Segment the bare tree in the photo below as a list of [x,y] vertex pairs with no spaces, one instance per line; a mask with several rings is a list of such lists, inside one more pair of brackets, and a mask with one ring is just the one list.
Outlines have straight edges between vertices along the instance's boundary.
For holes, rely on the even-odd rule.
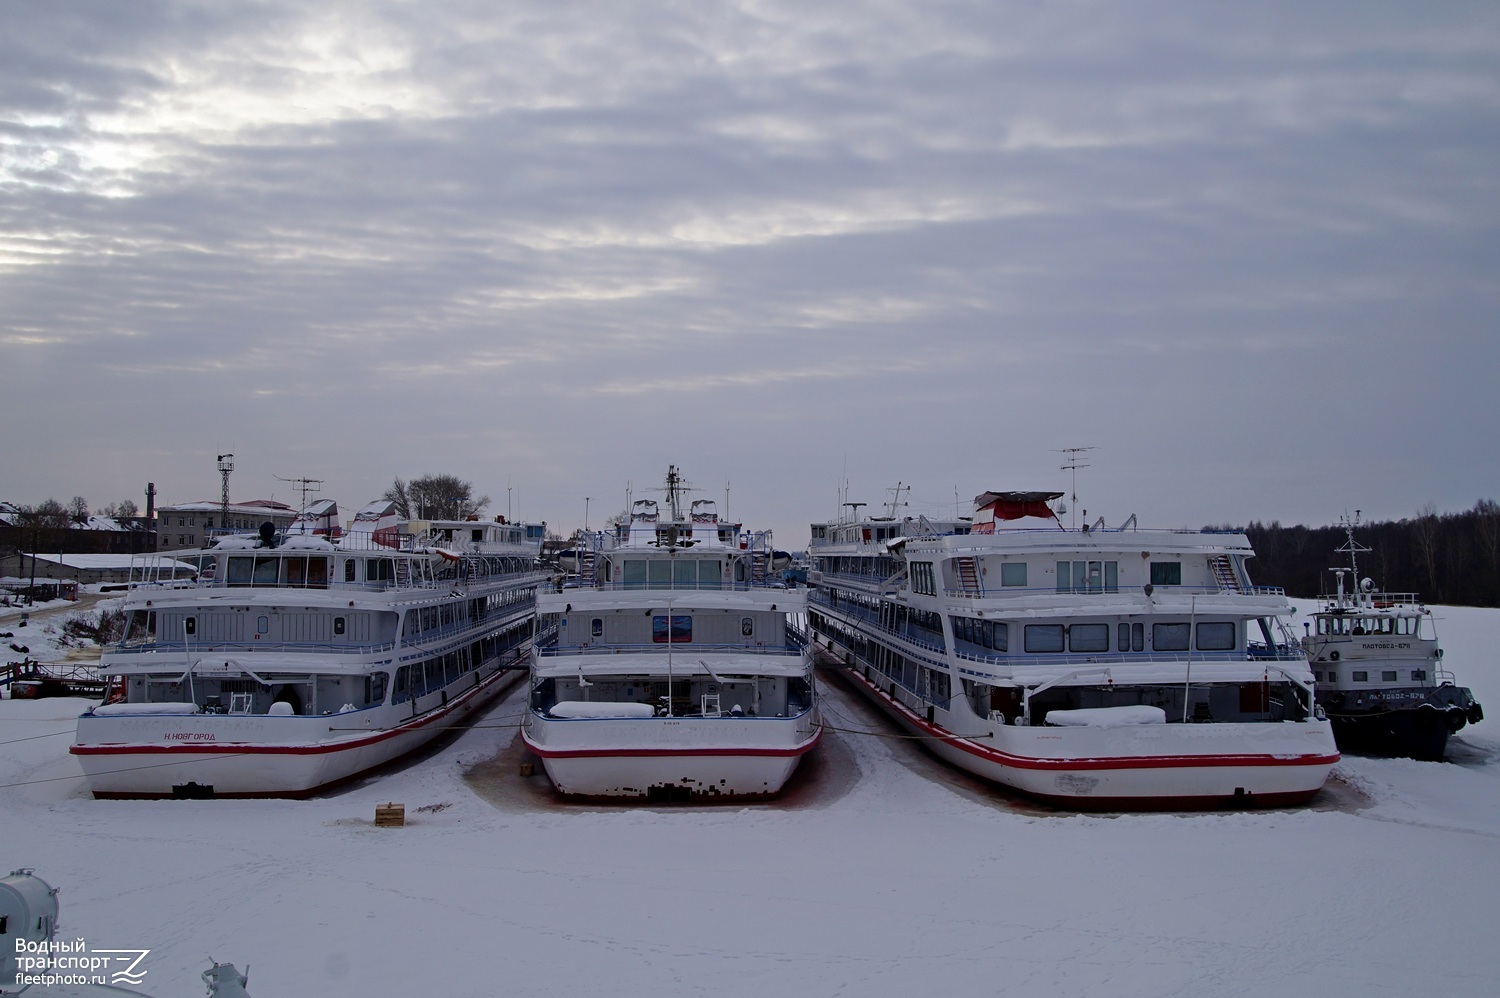
[[491,502],[488,496],[474,496],[472,484],[453,475],[442,474],[424,476],[405,482],[398,478],[382,497],[394,503],[398,514],[403,518],[457,519],[482,512]]
[[90,514],[88,503],[85,497],[75,495],[68,504],[67,511],[71,520],[77,523],[86,523]]
[[403,519],[412,519],[411,504],[407,484],[398,477],[389,488],[383,493],[382,498],[393,503],[398,516]]
[[49,498],[43,502],[34,506],[20,506],[19,510],[27,526],[42,530],[65,530],[69,528],[72,521],[69,510],[54,498]]
[[1474,510],[1479,534],[1485,551],[1488,555],[1492,568],[1500,566],[1500,504],[1493,499],[1482,499],[1477,502]]
[[1435,503],[1430,502],[1419,508],[1417,518],[1412,522],[1413,535],[1419,557],[1426,571],[1428,585],[1429,599],[1438,600],[1441,594],[1438,586],[1436,565],[1438,549],[1438,532],[1439,522]]

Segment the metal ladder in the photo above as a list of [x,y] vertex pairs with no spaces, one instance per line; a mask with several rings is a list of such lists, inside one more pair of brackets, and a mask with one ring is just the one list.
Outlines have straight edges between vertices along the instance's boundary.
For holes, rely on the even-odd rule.
[[1217,584],[1219,591],[1227,591],[1240,592],[1242,588],[1236,575],[1230,558],[1226,555],[1218,555],[1210,558],[1210,566]]
[[980,587],[976,559],[972,557],[960,557],[954,560],[958,572],[961,589],[967,593],[980,593]]

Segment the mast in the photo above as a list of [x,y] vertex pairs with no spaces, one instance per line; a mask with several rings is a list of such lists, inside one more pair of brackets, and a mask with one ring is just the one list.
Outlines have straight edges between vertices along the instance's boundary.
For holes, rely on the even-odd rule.
[[1344,601],[1343,576],[1346,571],[1350,573],[1355,604],[1360,603],[1363,597],[1357,566],[1357,553],[1369,553],[1372,549],[1359,545],[1354,539],[1354,529],[1359,525],[1361,511],[1357,509],[1352,521],[1346,515],[1341,517],[1340,523],[1346,535],[1346,543],[1335,552],[1348,554],[1350,562],[1349,569],[1337,568],[1330,569],[1338,577],[1338,602],[1341,606]]
[[910,493],[911,486],[902,484],[899,480],[898,485],[892,489],[886,490],[893,495],[889,503],[889,513],[892,519],[896,519],[898,508],[904,503],[901,503],[901,496],[903,491]]

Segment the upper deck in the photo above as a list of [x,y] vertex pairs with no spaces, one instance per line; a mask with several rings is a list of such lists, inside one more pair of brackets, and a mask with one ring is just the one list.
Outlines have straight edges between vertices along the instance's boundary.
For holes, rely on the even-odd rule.
[[[310,595],[310,591],[366,594],[405,590],[415,591],[449,589],[455,584],[540,575],[538,562],[544,525],[469,521],[403,521],[383,529],[351,531],[336,541],[310,534],[258,537],[251,535],[224,536],[204,555],[197,580],[185,585],[177,583],[171,588],[135,588],[138,597],[183,602],[241,590],[258,590],[257,599],[265,596],[268,589]],[[151,577],[154,556],[143,556],[132,572],[136,585]]]

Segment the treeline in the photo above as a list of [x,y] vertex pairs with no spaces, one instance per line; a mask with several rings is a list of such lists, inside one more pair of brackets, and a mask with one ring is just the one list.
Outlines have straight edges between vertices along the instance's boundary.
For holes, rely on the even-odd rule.
[[[1360,578],[1370,578],[1384,591],[1420,593],[1430,603],[1500,607],[1500,502],[1483,498],[1469,511],[1440,515],[1430,503],[1413,518],[1360,524],[1355,531],[1355,543],[1372,550],[1358,554]],[[1255,583],[1284,587],[1291,597],[1313,597],[1336,590],[1336,579],[1330,569],[1349,566],[1349,555],[1336,553],[1346,542],[1344,528],[1336,525],[1326,527],[1284,526],[1274,521],[1269,524],[1253,522],[1245,529],[1257,555],[1249,565]]]

